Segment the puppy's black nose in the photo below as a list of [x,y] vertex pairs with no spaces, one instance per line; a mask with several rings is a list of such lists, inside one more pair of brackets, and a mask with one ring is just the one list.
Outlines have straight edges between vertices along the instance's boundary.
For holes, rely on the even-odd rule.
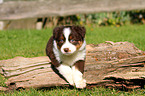
[[69,52],[69,48],[64,48],[65,53],[66,52]]

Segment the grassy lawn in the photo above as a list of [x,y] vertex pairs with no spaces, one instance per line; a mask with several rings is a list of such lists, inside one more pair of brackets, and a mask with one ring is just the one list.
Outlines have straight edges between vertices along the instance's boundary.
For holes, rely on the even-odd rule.
[[[49,38],[52,34],[52,30],[51,28],[49,29],[45,29],[40,31],[38,30],[12,30],[0,31],[0,60],[2,60],[16,57],[17,56],[30,57],[45,56],[45,50],[46,44]],[[92,43],[95,44],[101,43],[107,41],[112,41],[117,42],[126,41],[134,43],[138,48],[145,51],[145,25],[125,25],[127,26],[117,27],[100,27],[90,26],[86,26],[87,31],[86,38],[87,43],[90,44]],[[8,96],[13,94],[14,96],[18,95],[16,96],[45,96],[52,95],[56,96],[56,95],[60,96],[65,95],[80,95],[78,96],[91,95],[95,96],[98,95],[117,96],[122,95],[120,96],[127,95],[127,96],[130,95],[138,96],[136,95],[143,96],[145,94],[145,90],[135,91],[129,92],[125,92],[114,90],[107,89],[101,88],[95,88],[91,90],[87,89],[82,90],[63,88],[58,88],[60,87],[49,90],[44,89],[42,90],[37,90],[33,89],[16,91],[12,92],[6,94],[2,92],[0,92],[0,95],[8,95]],[[5,80],[1,75],[0,77],[0,86],[5,86],[4,82]]]
[[126,92],[124,91],[114,90],[102,88],[85,89],[81,90],[75,89],[64,88],[61,88],[57,87],[59,88],[48,89],[50,90],[46,89],[42,89],[40,90],[32,89],[20,90],[18,91],[10,92],[6,94],[2,92],[3,93],[0,93],[1,96],[3,95],[4,96],[145,96],[145,92],[144,90],[136,91]]
[[[52,29],[47,29],[39,31],[40,30],[14,30],[0,31],[0,51],[1,55],[0,56],[0,60],[11,58],[18,56],[31,57],[41,56],[45,55],[45,50],[46,44],[49,38],[52,34]],[[145,33],[145,25],[129,25],[131,26],[113,27],[98,27],[86,26],[87,32],[86,36],[86,40],[88,44],[92,43],[96,44],[101,43],[107,41],[115,41],[113,42],[122,41],[128,41],[133,43],[139,48],[142,50],[145,50],[145,37],[144,39]]]

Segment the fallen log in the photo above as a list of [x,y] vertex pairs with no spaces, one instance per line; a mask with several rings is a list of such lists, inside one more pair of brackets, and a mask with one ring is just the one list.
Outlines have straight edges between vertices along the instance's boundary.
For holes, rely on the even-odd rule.
[[[93,86],[102,86],[110,88],[115,88],[125,90],[127,90],[139,88],[144,88],[145,82],[145,52],[142,51],[135,47],[134,44],[127,42],[119,42],[115,43],[110,41],[107,41],[107,42],[96,45],[87,45],[87,50],[86,63],[85,68],[84,77],[86,80],[88,85],[87,87],[89,88]],[[17,89],[22,88],[31,88],[29,87],[38,88],[48,87],[59,86],[68,86],[69,84],[62,78],[52,70],[51,62],[47,56],[43,56],[41,57],[26,58],[22,57],[16,57],[12,59],[5,60],[1,60],[0,63],[0,73],[5,76],[4,77],[8,79],[6,83],[8,87],[8,89],[4,89],[2,86],[0,90]]]

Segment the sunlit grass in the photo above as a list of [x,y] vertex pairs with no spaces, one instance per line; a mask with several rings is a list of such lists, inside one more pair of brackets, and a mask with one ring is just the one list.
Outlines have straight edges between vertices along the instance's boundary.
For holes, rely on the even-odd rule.
[[13,30],[1,31],[0,34],[0,54],[1,52],[0,58],[1,60],[4,59],[12,58],[17,56],[32,57],[40,56],[45,55],[45,50],[46,44],[52,32],[51,33],[51,29],[46,29],[48,30],[40,30],[42,31],[34,30]]
[[74,88],[75,89],[64,88],[56,87],[58,88],[46,89],[32,89],[34,88],[29,89],[16,91],[17,90],[9,92],[7,94],[3,92],[0,93],[1,96],[144,96],[145,92],[144,90],[140,90],[136,91],[135,90],[130,92],[121,91],[112,89],[105,88],[101,88],[100,86],[100,88],[86,89],[79,90]]
[[[34,30],[14,30],[0,31],[0,51],[1,55],[0,56],[0,60],[5,59],[12,58],[17,56],[32,57],[41,56],[45,55],[45,50],[46,44],[49,38],[52,34],[52,29],[50,28],[51,29],[40,30],[42,31]],[[86,26],[87,32],[86,36],[86,40],[88,44],[92,43],[96,44],[101,43],[107,41],[112,41],[117,42],[126,41],[134,43],[136,46],[142,50],[145,50],[145,37],[144,39],[145,33],[145,25],[128,25],[130,26],[114,27],[98,27]]]
[[92,43],[96,44],[101,43],[107,41],[122,42],[128,41],[129,42],[133,43],[140,49],[145,51],[145,25],[127,25],[129,26],[113,27],[88,27],[87,25],[87,36],[86,34],[87,43],[90,43],[88,44]]

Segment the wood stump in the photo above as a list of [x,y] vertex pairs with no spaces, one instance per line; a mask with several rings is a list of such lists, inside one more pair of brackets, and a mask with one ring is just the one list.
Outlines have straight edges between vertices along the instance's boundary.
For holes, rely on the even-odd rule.
[[[106,87],[119,89],[124,90],[128,90],[138,88],[144,88],[145,86],[145,52],[144,52],[140,50],[131,43],[127,42],[116,42],[116,43],[109,41],[105,41],[107,42],[96,45],[91,44],[86,46],[87,50],[86,63],[85,67],[84,78],[86,79],[87,83],[87,88],[89,88],[95,86],[102,86]],[[9,88],[6,88],[0,87],[0,90],[6,90],[24,88],[32,88],[30,87],[37,88],[49,87],[60,86],[68,86],[69,84],[53,71],[51,67],[51,62],[47,56],[43,56],[41,57],[26,58],[22,57],[16,57],[12,59],[5,60],[1,60],[0,63],[0,73],[5,76],[3,77],[8,78],[8,79],[6,83],[8,87]]]

